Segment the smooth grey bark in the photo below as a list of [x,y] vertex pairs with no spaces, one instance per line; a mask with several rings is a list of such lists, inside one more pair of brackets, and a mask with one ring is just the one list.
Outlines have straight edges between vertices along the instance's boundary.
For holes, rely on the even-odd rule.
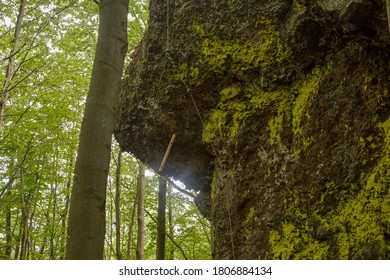
[[117,102],[117,97],[121,87],[121,81],[125,56],[127,52],[127,28],[128,0],[100,0],[99,15],[100,19],[97,44],[91,80],[79,138],[79,144],[72,190],[68,223],[66,259],[103,259],[105,234],[105,212],[107,180],[110,158],[112,135],[114,124],[115,107]]

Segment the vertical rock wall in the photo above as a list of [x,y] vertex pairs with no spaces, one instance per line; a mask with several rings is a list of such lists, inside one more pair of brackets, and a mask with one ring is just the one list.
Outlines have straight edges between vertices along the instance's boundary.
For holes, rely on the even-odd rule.
[[343,0],[315,1],[291,0],[151,1],[150,27],[139,47],[134,52],[118,110],[116,136],[123,149],[131,152],[152,167],[157,168],[172,133],[177,133],[178,137],[167,164],[166,173],[185,182],[189,188],[199,191],[197,202],[199,207],[212,223],[214,242],[214,258],[222,259],[388,259],[390,254],[390,96],[389,61],[390,41],[384,1]]

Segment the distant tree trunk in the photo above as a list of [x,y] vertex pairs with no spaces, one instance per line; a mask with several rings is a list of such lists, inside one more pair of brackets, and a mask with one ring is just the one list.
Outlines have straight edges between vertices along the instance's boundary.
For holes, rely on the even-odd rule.
[[[4,199],[3,201],[5,206],[6,220],[5,232],[6,238],[6,243],[4,255],[6,259],[12,259],[12,245],[14,236],[12,230],[12,210],[11,212],[12,207],[11,203],[8,200],[8,196],[10,200],[12,196],[12,190],[11,188],[14,181],[14,176],[13,171],[15,160],[11,159],[9,164],[7,168],[8,168],[9,175],[10,179],[9,180],[4,187]],[[0,195],[0,200],[1,202],[2,198]]]
[[127,52],[127,20],[129,0],[100,0],[98,39],[90,86],[87,98],[83,121],[81,127],[72,193],[68,225],[68,235],[66,255],[66,259],[103,259],[105,234],[105,212],[106,190],[111,148],[112,135],[114,124],[115,107],[120,89],[125,56]]
[[[182,247],[179,245],[169,233],[165,233],[168,238],[170,239],[174,246],[176,246],[180,251],[185,260],[188,260],[188,258]],[[157,220],[147,211],[145,209],[145,211],[152,220],[157,224]]]
[[56,225],[57,204],[57,188],[58,190],[57,181],[51,191],[52,192],[51,194],[53,198],[53,207],[49,213],[49,218],[50,216],[50,212],[52,212],[52,216],[50,228],[50,259],[53,260],[56,258],[56,246],[55,237],[57,228]]
[[145,168],[144,166],[140,161],[139,166],[139,172],[137,184],[138,202],[138,219],[137,217],[138,225],[137,244],[136,255],[138,260],[143,260],[144,258],[144,234],[145,230],[144,211],[144,202],[145,180]]
[[157,228],[157,232],[156,259],[159,260],[164,260],[165,258],[165,241],[166,241],[165,237],[166,215],[166,193],[167,185],[166,181],[162,178],[160,176],[159,181],[158,204],[158,209]]
[[21,201],[22,209],[21,214],[22,212],[21,219],[21,225],[20,223],[21,231],[20,260],[24,260],[26,255],[27,244],[28,224],[28,214],[29,216],[27,204],[25,196],[24,184],[23,169],[21,169],[20,172],[21,195]]
[[9,97],[9,91],[11,87],[11,80],[13,79],[14,73],[15,54],[16,54],[19,43],[20,35],[22,27],[22,23],[24,16],[24,11],[26,4],[27,0],[20,0],[19,10],[15,27],[13,45],[9,55],[8,61],[6,69],[5,81],[1,92],[0,105],[0,131],[3,126],[4,115],[5,111],[5,104]]
[[129,226],[128,234],[127,253],[127,259],[130,260],[131,258],[131,248],[133,237],[133,230],[135,218],[135,211],[137,203],[138,197],[138,190],[136,190],[136,193],[133,204],[131,215]]
[[31,208],[35,200],[35,197],[38,191],[38,187],[39,179],[38,174],[36,177],[35,186],[34,190],[30,191],[26,198],[25,193],[24,179],[23,168],[20,171],[21,195],[22,210],[21,225],[21,232],[20,255],[20,260],[23,260],[27,259],[28,248],[29,242],[29,224],[32,224]]
[[[61,216],[61,230],[60,249],[60,258],[58,259],[63,260],[65,257],[65,252],[66,244],[64,236],[65,238],[66,236],[66,225],[69,208],[70,202],[70,196],[68,193],[65,198],[65,208],[62,215]],[[68,186],[67,184],[67,189],[70,189],[70,185]]]
[[39,250],[39,254],[42,255],[43,255],[44,252],[46,248],[47,236],[45,235],[43,240],[42,243],[42,244]]
[[105,254],[105,259],[111,260],[112,253],[114,253],[115,257],[117,257],[115,249],[113,247],[113,222],[114,224],[113,213],[114,209],[113,202],[114,201],[112,187],[111,180],[109,180],[109,208],[108,206],[109,212],[109,216],[110,214],[109,221],[110,221],[109,228],[108,239],[106,236],[106,242],[109,248],[107,249],[109,249]]
[[[35,248],[33,236],[29,233],[28,236],[28,242],[27,259],[32,259],[35,255]],[[36,204],[34,202],[34,208],[32,212],[29,217],[29,224],[28,228],[29,230],[33,229],[33,227],[35,211]]]
[[[20,249],[20,240],[21,242],[20,238],[22,234],[22,226],[20,226],[18,227],[19,231],[17,235],[16,234],[17,238],[15,238],[15,244],[16,242],[15,246],[14,259],[15,260],[19,259]],[[15,223],[16,223],[20,222],[18,221],[18,217],[17,215]]]
[[5,258],[7,259],[11,259],[12,238],[11,231],[11,219],[12,215],[11,211],[11,207],[7,206],[6,213],[6,229],[5,227],[6,235],[6,241],[5,254]]
[[[167,184],[167,180],[160,176],[159,177],[159,184],[158,203],[158,207],[157,230],[157,239],[156,258],[159,260],[165,260],[165,236],[166,230],[165,232],[166,226],[166,207],[167,199],[166,201]],[[169,154],[176,138],[176,132],[172,136],[160,166],[159,169],[159,173],[161,176],[165,165],[168,159]]]
[[[69,192],[71,189],[72,178],[72,174],[73,173],[69,172],[67,178],[67,180],[65,190],[66,195],[65,198],[65,207],[61,215],[61,233],[59,241],[59,247],[60,245],[59,254],[59,259],[62,260],[65,258],[65,250],[66,242],[65,244],[66,236],[66,225],[69,209],[70,201],[70,197]],[[70,157],[69,162],[69,167],[73,166],[73,157]]]
[[121,212],[120,208],[121,192],[121,185],[120,187],[121,181],[120,182],[121,172],[121,158],[122,152],[123,151],[119,150],[117,160],[116,181],[115,180],[116,186],[115,206],[116,226],[116,255],[118,260],[122,260],[121,245]]
[[[167,194],[168,204],[168,223],[169,235],[173,237],[174,237],[174,231],[173,218],[172,199],[172,188],[169,184],[168,186]],[[171,246],[169,250],[169,259],[172,260],[174,259],[175,250],[175,246]]]

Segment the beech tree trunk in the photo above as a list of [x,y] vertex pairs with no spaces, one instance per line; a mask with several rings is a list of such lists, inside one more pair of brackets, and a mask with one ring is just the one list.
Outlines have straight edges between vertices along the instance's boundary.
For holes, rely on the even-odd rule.
[[103,259],[105,230],[105,209],[107,178],[108,174],[115,109],[117,98],[120,88],[125,56],[127,52],[127,28],[128,0],[100,0],[98,39],[90,86],[88,92],[85,110],[80,133],[79,144],[69,214],[66,259]]
[[138,225],[137,244],[136,255],[138,260],[143,260],[144,258],[144,235],[145,231],[144,210],[144,202],[145,180],[145,168],[143,164],[139,162],[139,166],[138,189],[138,219],[137,217]]

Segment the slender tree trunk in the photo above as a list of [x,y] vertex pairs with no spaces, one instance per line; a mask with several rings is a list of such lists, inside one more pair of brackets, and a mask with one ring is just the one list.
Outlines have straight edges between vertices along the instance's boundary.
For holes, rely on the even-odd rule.
[[[59,259],[62,260],[65,258],[65,252],[66,244],[65,240],[66,234],[66,225],[69,208],[70,200],[70,196],[67,194],[65,198],[65,208],[63,213],[61,217],[61,228],[60,247],[60,255]],[[69,188],[70,190],[70,186],[66,188]]]
[[22,23],[24,16],[24,11],[27,1],[28,0],[20,0],[18,16],[17,17],[15,28],[13,44],[12,48],[10,52],[6,69],[5,81],[2,89],[0,101],[0,130],[2,129],[5,109],[5,104],[9,97],[9,90],[11,86],[11,80],[13,79],[15,58],[14,56],[17,51],[18,45],[19,45],[20,35],[22,27]]
[[6,212],[6,240],[5,255],[6,259],[11,259],[12,237],[11,232],[11,219],[12,215],[11,211],[11,207],[7,207]]
[[[15,249],[14,258],[15,260],[19,259],[20,249],[20,237],[17,241],[17,243]],[[19,232],[21,235],[22,229],[22,228],[20,228]]]
[[[28,235],[27,244],[27,259],[32,259],[35,255],[35,249],[33,236],[29,233]],[[29,216],[29,227],[28,225],[29,232],[33,227],[34,218],[35,212],[35,205],[34,208],[32,212]]]
[[165,180],[160,177],[159,180],[158,204],[158,208],[157,229],[157,242],[156,259],[159,260],[164,260],[165,258],[165,243],[166,239],[165,238],[166,216],[166,194],[167,184]]
[[[173,215],[172,202],[172,188],[169,184],[168,187],[167,194],[168,204],[168,221],[169,235],[173,237],[174,235]],[[172,260],[174,259],[175,247],[173,246],[171,246],[169,250],[169,259]]]
[[21,239],[20,256],[20,260],[25,260],[26,258],[27,249],[28,231],[28,213],[24,210],[22,215],[21,224],[22,234]]
[[72,190],[68,228],[66,259],[103,259],[105,231],[105,212],[106,190],[111,148],[112,135],[114,124],[115,107],[117,102],[117,97],[121,87],[121,80],[125,57],[127,50],[127,28],[128,0],[100,0],[98,39],[91,81],[87,98],[85,111],[80,133],[79,145],[75,169],[74,184]]
[[13,235],[16,237],[15,240],[15,245],[14,260],[15,260],[19,259],[20,249],[20,245],[22,232],[22,228],[21,226],[17,226],[19,223],[19,216],[18,214],[15,218],[14,234],[18,229],[18,233]]
[[117,258],[115,249],[113,247],[113,224],[114,222],[113,217],[113,213],[114,209],[113,202],[114,201],[112,187],[111,180],[109,180],[109,208],[108,206],[109,212],[109,216],[110,214],[109,221],[109,228],[108,239],[106,236],[106,242],[109,248],[108,252],[104,255],[106,255],[106,259],[111,260],[112,253],[114,253],[115,257]]
[[138,260],[143,260],[144,258],[144,235],[145,231],[144,210],[144,203],[145,181],[145,168],[144,166],[140,161],[139,166],[139,173],[137,185],[138,193],[138,219],[137,217],[138,225],[137,244],[136,255]]
[[135,217],[135,211],[137,203],[138,197],[138,190],[136,190],[136,194],[134,200],[131,215],[131,219],[130,219],[128,235],[127,252],[127,259],[130,260],[131,258],[131,248],[133,237],[133,232]]
[[43,240],[42,243],[42,244],[39,250],[39,254],[42,255],[43,255],[44,252],[46,248],[47,236],[45,235]]
[[[174,246],[176,246],[182,254],[182,255],[186,261],[187,259],[188,261],[188,257],[181,246],[178,244],[170,234],[165,232],[165,235],[170,239]],[[145,209],[145,213],[148,214],[148,215],[157,225],[157,220],[147,211]]]
[[30,229],[33,222],[33,214],[31,208],[34,203],[36,195],[38,191],[38,185],[39,181],[38,179],[38,174],[35,182],[37,186],[36,186],[32,192],[30,192],[26,199],[24,195],[24,189],[23,174],[21,171],[22,199],[22,217],[21,221],[22,235],[21,243],[20,258],[21,260],[28,259],[29,247],[31,243],[30,233]]
[[[158,204],[158,209],[157,228],[157,232],[156,259],[161,260],[165,260],[165,248],[166,218],[166,207],[167,199],[166,201],[167,185],[167,181],[161,176],[159,176],[159,181]],[[162,172],[167,161],[172,147],[176,138],[177,134],[175,132],[172,136],[159,168],[159,175],[162,175]]]
[[49,219],[50,217],[50,212],[52,212],[52,216],[50,228],[50,259],[53,260],[54,260],[56,255],[55,248],[56,246],[55,241],[56,229],[57,229],[56,225],[57,203],[57,187],[58,189],[57,182],[56,182],[54,187],[52,188],[52,192],[51,194],[53,198],[53,208],[51,209],[49,209]]
[[122,259],[121,244],[121,212],[120,208],[121,192],[121,183],[120,179],[121,175],[121,157],[122,153],[119,149],[117,161],[116,179],[115,184],[116,182],[116,188],[115,205],[116,225],[116,251],[117,259],[120,260]]
[[20,172],[21,195],[21,201],[22,209],[21,214],[22,212],[21,219],[21,225],[20,223],[21,231],[21,236],[20,259],[24,261],[26,254],[27,241],[28,227],[28,212],[26,198],[25,199],[24,180],[23,169],[21,169]]
[[60,247],[60,254],[59,252],[60,257],[59,257],[62,261],[65,257],[65,253],[66,241],[65,243],[66,237],[66,226],[69,209],[70,201],[70,196],[69,194],[71,189],[72,179],[71,167],[73,166],[73,158],[74,157],[70,156],[69,163],[69,172],[67,178],[66,186],[65,191],[66,194],[65,199],[65,207],[62,214],[61,215],[61,226]]
[[[11,255],[12,253],[13,232],[12,231],[12,212],[11,210],[12,206],[9,200],[8,202],[7,199],[8,197],[11,201],[12,194],[12,190],[11,188],[14,180],[14,176],[13,172],[15,160],[11,158],[9,165],[7,166],[10,178],[4,188],[9,190],[7,191],[9,192],[3,192],[5,193],[4,198],[4,203],[6,215],[6,222],[5,233],[6,237],[5,256],[6,259],[12,259]],[[0,207],[2,206],[1,203],[2,198],[0,195]]]

